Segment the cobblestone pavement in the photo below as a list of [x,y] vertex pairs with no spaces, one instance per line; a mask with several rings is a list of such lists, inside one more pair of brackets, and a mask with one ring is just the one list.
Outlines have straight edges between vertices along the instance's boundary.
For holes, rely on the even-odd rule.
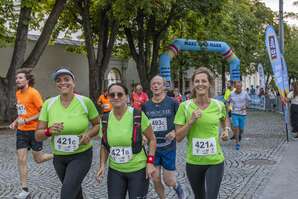
[[[223,149],[226,157],[224,178],[221,186],[219,199],[247,199],[256,198],[262,191],[271,173],[274,166],[274,162],[279,162],[281,157],[281,153],[284,147],[285,138],[282,128],[281,115],[267,112],[251,112],[248,117],[247,124],[247,128],[242,142],[240,151],[234,150],[233,143],[230,141],[223,143]],[[13,132],[1,131],[0,134],[0,199],[11,199],[14,195],[20,191],[16,161],[15,146],[15,137]],[[39,165],[34,162],[30,152],[29,161],[29,187],[32,199],[58,199],[61,185],[55,173],[52,162],[47,162]],[[99,155],[98,150],[98,141],[94,141],[93,165],[83,183],[83,188],[87,199],[103,199],[107,198],[106,178],[100,185],[95,180],[95,176],[97,168]],[[178,145],[177,158],[177,163],[178,179],[190,193],[190,187],[186,177],[184,156],[186,143],[183,142]],[[166,188],[167,198],[176,198],[174,191]],[[158,198],[154,191],[151,184],[148,198]],[[45,142],[45,146],[44,151],[49,152],[48,142]],[[189,199],[194,197],[190,194]]]

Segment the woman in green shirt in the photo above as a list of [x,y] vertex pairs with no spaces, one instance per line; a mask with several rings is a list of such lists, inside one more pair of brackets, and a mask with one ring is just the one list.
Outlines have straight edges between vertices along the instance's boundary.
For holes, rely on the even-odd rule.
[[[109,117],[105,120],[103,115],[102,126],[107,123],[102,129],[103,138],[100,153],[100,160],[99,169],[97,175],[97,180],[100,182],[104,174],[106,162],[108,159],[109,167],[107,180],[108,188],[108,199],[125,199],[126,194],[128,191],[130,199],[145,198],[148,191],[149,179],[155,170],[153,163],[154,163],[154,156],[156,148],[156,140],[149,120],[143,112],[139,113],[141,127],[138,129],[140,141],[139,150],[134,150],[136,145],[132,144],[135,137],[135,116],[134,109],[128,106],[127,103],[128,90],[125,86],[119,83],[116,83],[109,86],[108,91],[108,95],[113,108],[111,112],[106,116]],[[147,157],[142,146],[142,134],[149,140],[149,153]]]
[[193,91],[193,99],[188,100],[180,104],[174,122],[176,125],[176,139],[178,142],[182,141],[184,137],[187,137],[187,146],[186,169],[187,175],[196,199],[216,199],[218,194],[223,175],[224,167],[224,158],[219,139],[219,129],[220,123],[224,129],[225,129],[221,135],[222,140],[227,140],[228,137],[229,123],[226,116],[226,110],[224,104],[217,100],[211,98],[211,95],[214,84],[214,80],[209,69],[200,66],[194,73],[192,77]]
[[53,164],[59,178],[62,183],[61,194],[60,199],[83,199],[83,196],[81,184],[91,166],[92,160],[92,145],[90,141],[93,137],[97,135],[99,127],[99,117],[95,106],[89,98],[84,96],[74,94],[75,82],[75,78],[72,72],[65,68],[61,68],[54,73],[53,75],[59,95],[46,100],[42,107],[39,118],[39,125],[35,135],[37,140],[41,141],[50,137],[51,139],[51,146],[54,156]]

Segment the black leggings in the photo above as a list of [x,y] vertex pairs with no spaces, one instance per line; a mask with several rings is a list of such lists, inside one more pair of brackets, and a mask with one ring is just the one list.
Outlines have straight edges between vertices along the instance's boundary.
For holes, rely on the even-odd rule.
[[62,183],[61,194],[61,195],[60,199],[83,199],[83,196],[81,184],[83,180],[88,172],[91,166],[92,160],[92,148],[84,152],[77,154],[65,156],[66,155],[55,155],[53,161],[54,167],[59,178]]
[[217,165],[194,165],[186,163],[186,168],[187,176],[189,181],[196,199],[216,199],[218,195],[221,182],[223,177],[224,169],[224,163],[221,163]]
[[111,199],[125,199],[127,191],[129,195],[129,199],[145,199],[147,194],[149,185],[149,181],[146,177],[146,170],[145,168],[135,172],[127,173],[120,172],[115,170],[111,168],[109,168],[108,175],[107,184],[108,182],[108,198]]

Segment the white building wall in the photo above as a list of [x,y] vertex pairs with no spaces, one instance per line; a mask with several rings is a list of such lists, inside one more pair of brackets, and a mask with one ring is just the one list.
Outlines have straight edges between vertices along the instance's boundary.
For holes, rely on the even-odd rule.
[[[89,74],[88,63],[86,56],[84,55],[68,52],[64,49],[64,45],[56,44],[47,47],[40,59],[38,63],[33,72],[35,76],[36,81],[35,86],[41,93],[44,98],[45,99],[51,96],[57,95],[56,88],[51,76],[55,69],[62,66],[66,66],[70,68],[74,73],[77,81],[76,86],[76,91],[81,94],[89,96],[89,83],[88,78]],[[139,81],[137,73],[136,66],[133,60],[129,60],[129,62],[113,58],[110,61],[108,70],[106,71],[105,78],[106,80],[110,70],[114,68],[118,69],[125,84],[129,87],[131,82],[135,82]],[[12,55],[13,51],[13,46],[4,48],[0,48],[0,76],[5,76],[8,70]],[[30,40],[28,43],[28,48],[27,52],[30,52],[35,42]]]

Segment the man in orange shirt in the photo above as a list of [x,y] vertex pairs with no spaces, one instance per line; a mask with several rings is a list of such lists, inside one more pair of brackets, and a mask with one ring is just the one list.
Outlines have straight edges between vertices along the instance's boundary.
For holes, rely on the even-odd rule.
[[38,122],[37,121],[43,102],[41,96],[37,90],[32,87],[34,84],[34,78],[31,73],[32,69],[24,69],[17,70],[16,75],[16,82],[17,90],[16,95],[17,103],[16,105],[18,116],[14,122],[10,124],[10,129],[17,129],[16,136],[16,144],[18,160],[18,164],[21,184],[23,190],[14,198],[21,199],[26,199],[30,194],[28,190],[27,181],[28,171],[27,164],[28,150],[32,149],[33,158],[37,163],[41,163],[45,161],[49,160],[53,158],[53,154],[46,154],[41,152],[42,148],[42,142],[37,142],[35,139],[35,131],[37,127]]
[[109,100],[107,94],[108,94],[107,89],[104,89],[103,94],[99,96],[98,100],[97,101],[98,106],[101,108],[102,113],[110,112],[112,109],[112,105]]

